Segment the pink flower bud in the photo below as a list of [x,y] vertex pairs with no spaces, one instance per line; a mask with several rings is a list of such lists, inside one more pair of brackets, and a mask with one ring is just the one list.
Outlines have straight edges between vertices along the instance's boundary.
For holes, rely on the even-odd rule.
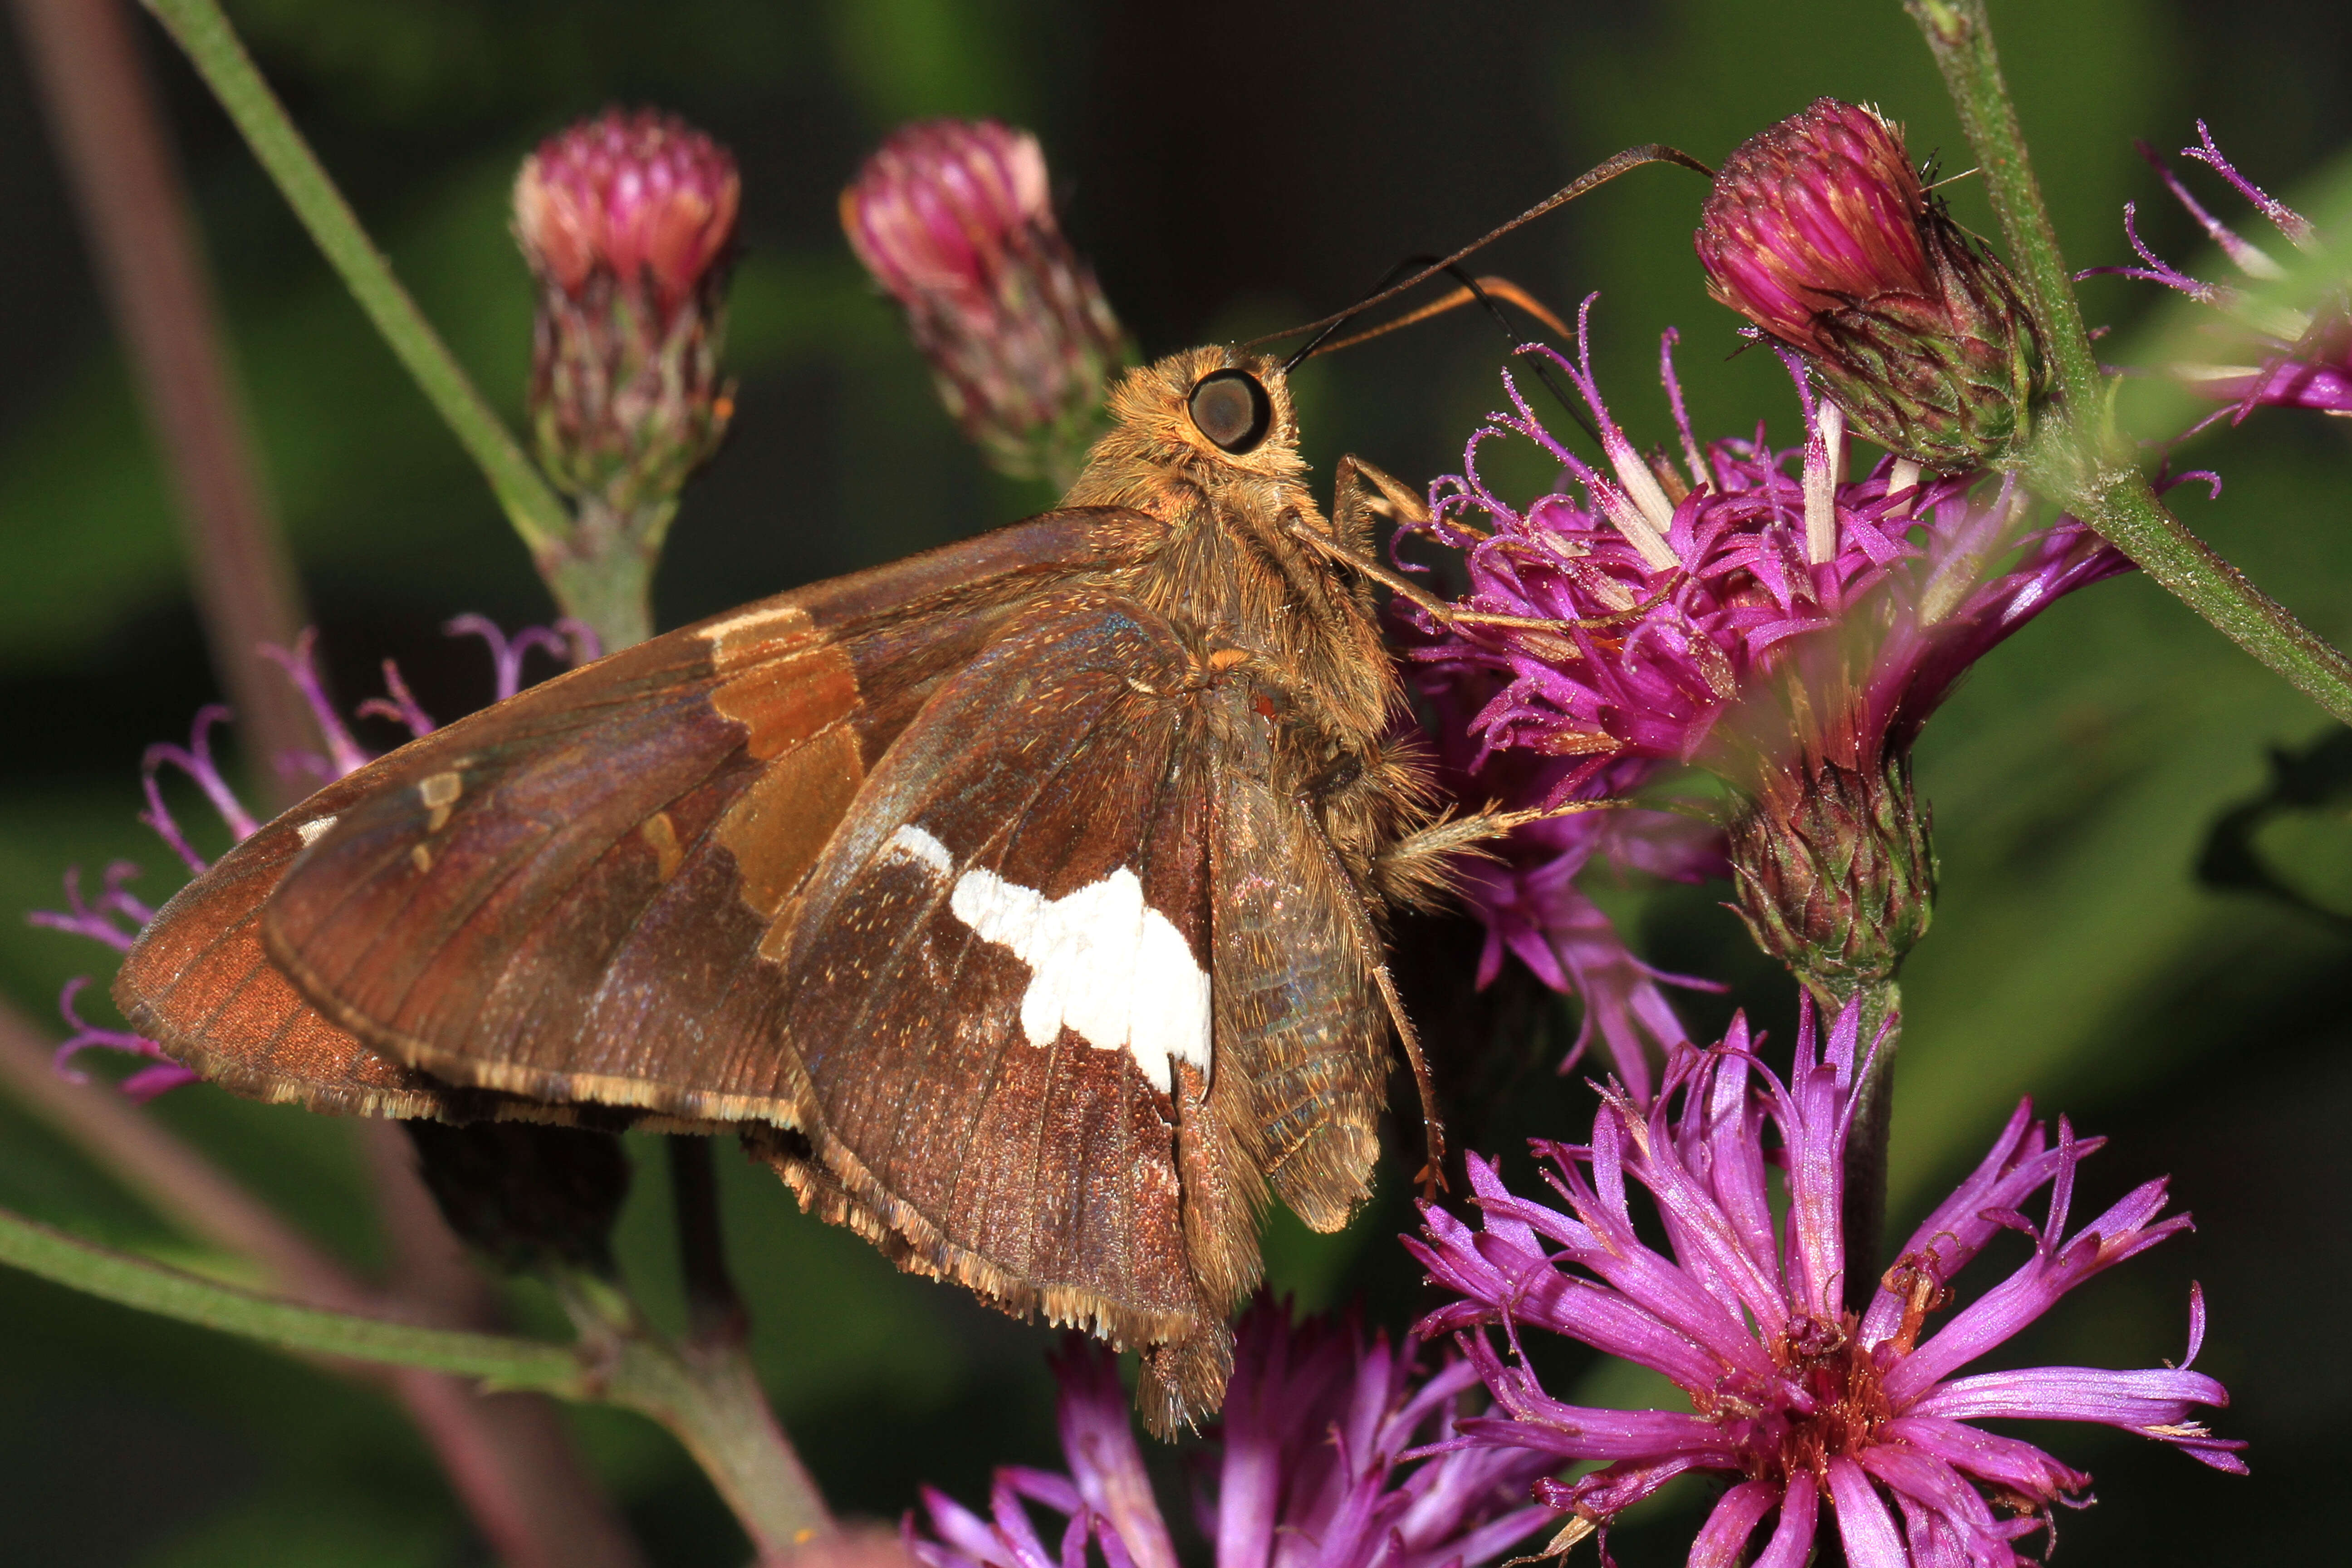
[[612,110],[551,137],[523,163],[514,192],[515,236],[540,285],[530,403],[540,464],[593,526],[587,536],[617,538],[649,563],[685,480],[716,450],[732,413],[731,395],[717,367],[724,330],[724,288],[740,191],[732,154],[672,114]]
[[2046,390],[2041,341],[2014,281],[2001,263],[1970,241],[1922,185],[1895,127],[1873,110],[1825,98],[1746,142],[1727,158],[1705,206],[1695,243],[1715,298],[1803,356],[1815,381],[1869,438],[1937,472],[1954,472],[2012,453],[2028,431],[2033,405]]
[[1727,161],[1704,209],[1696,241],[1713,296],[1790,346],[1814,353],[1822,348],[1816,318],[1843,303],[1895,296],[1930,301],[1938,294],[1919,230],[1928,203],[1896,129],[1871,110],[1825,98],[1744,142]]
[[1106,380],[1126,359],[1123,335],[1089,268],[1075,255],[1054,218],[1045,161],[1034,137],[992,121],[936,121],[902,127],[872,155],[840,201],[842,225],[859,259],[901,307],[948,410],[999,469],[1020,478],[1044,476],[1066,486],[1098,429]]
[[952,306],[982,324],[995,310],[996,279],[1024,251],[1061,238],[1051,207],[1046,166],[1034,137],[992,121],[936,121],[902,127],[868,159],[856,184],[841,195],[841,221],[856,253],[879,283],[904,305]]
[[535,273],[576,299],[601,272],[626,288],[649,287],[658,313],[666,316],[695,292],[731,245],[740,185],[731,153],[676,116],[646,109],[629,113],[615,108],[550,138],[524,162],[514,193],[516,235]]

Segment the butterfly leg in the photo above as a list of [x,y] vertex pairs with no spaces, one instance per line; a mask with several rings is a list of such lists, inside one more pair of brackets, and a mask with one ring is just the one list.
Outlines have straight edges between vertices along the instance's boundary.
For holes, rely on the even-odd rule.
[[1288,533],[1361,576],[1389,588],[1438,624],[1446,627],[1489,626],[1554,632],[1574,628],[1601,628],[1633,620],[1664,601],[1672,587],[1671,582],[1649,599],[1597,617],[1575,618],[1512,616],[1475,610],[1439,597],[1377,558],[1372,533],[1377,521],[1417,529],[1428,525],[1432,516],[1423,498],[1394,478],[1358,458],[1347,455],[1337,464],[1332,530],[1328,532],[1301,520],[1291,522]]
[[1393,840],[1375,856],[1370,873],[1374,887],[1391,900],[1425,907],[1458,882],[1458,868],[1463,858],[1491,858],[1486,847],[1524,825],[1586,812],[1628,806],[1637,803],[1615,797],[1567,803],[1554,807],[1507,811],[1492,807],[1440,820]]
[[1392,527],[1425,527],[1431,515],[1424,497],[1384,471],[1355,456],[1341,456],[1335,468],[1332,515],[1334,539],[1358,557],[1376,553],[1375,523],[1384,522]]

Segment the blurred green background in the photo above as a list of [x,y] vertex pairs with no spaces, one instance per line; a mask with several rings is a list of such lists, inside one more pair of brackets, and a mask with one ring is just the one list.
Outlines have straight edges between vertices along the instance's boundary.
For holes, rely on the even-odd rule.
[[[658,588],[665,624],[1011,520],[1051,499],[989,477],[941,415],[889,311],[866,289],[834,226],[834,195],[880,134],[912,115],[996,114],[1041,133],[1073,233],[1147,353],[1262,330],[1342,305],[1405,254],[1451,247],[1628,142],[1666,139],[1707,160],[1821,92],[1878,102],[1956,171],[1968,160],[1927,58],[1894,0],[1613,0],[1609,5],[1201,1],[1180,7],[1018,0],[236,0],[230,13],[424,305],[494,397],[520,404],[530,297],[502,214],[515,160],[541,134],[611,101],[675,107],[734,146],[744,168],[744,241],[730,360],[743,386],[733,440],[688,496]],[[2099,1507],[2063,1520],[2068,1562],[2299,1561],[2341,1537],[2332,1490],[2351,1460],[2352,1358],[2342,1333],[2352,1202],[2345,927],[2194,875],[2215,819],[2266,788],[2270,752],[2326,734],[2322,716],[2149,584],[2132,577],[2071,600],[1988,660],[1921,743],[1945,874],[1934,931],[1912,962],[1895,1151],[1898,1212],[1916,1213],[1976,1154],[2021,1092],[2111,1137],[2075,1212],[2168,1169],[2201,1229],[2081,1291],[2010,1358],[2143,1366],[2181,1353],[2188,1280],[2203,1279],[2214,1319],[2204,1362],[2237,1395],[2217,1426],[2254,1441],[2252,1479],[2234,1481],[2118,1433],[2042,1434],[2098,1478]],[[213,696],[166,498],[10,35],[0,34],[0,910],[55,905],[61,869],[136,858],[159,900],[177,868],[134,821],[138,757]],[[0,1272],[0,1558],[19,1564],[454,1564],[485,1560],[423,1447],[383,1399],[307,1366]],[[445,718],[488,695],[480,658],[434,629],[458,611],[540,620],[546,604],[488,496],[180,62],[145,28],[205,226],[270,481],[340,689],[355,700],[390,654]],[[2006,62],[2072,262],[2125,260],[2120,205],[2137,198],[2151,242],[2210,277],[2218,265],[2130,145],[2180,146],[2202,114],[2243,169],[2321,210],[2352,134],[2352,14],[2332,0],[2072,0],[1994,5]],[[971,1499],[995,1463],[1053,1461],[1043,1331],[1012,1324],[799,1215],[780,1185],[728,1157],[728,1217],[771,1386],[820,1479],[843,1510],[894,1519],[927,1478]],[[1596,356],[1615,412],[1644,443],[1665,436],[1656,334],[1679,323],[1685,382],[1701,433],[1797,435],[1786,379],[1704,297],[1687,241],[1703,185],[1652,169],[1499,246],[1486,262],[1564,307],[1597,288]],[[2352,639],[2352,424],[2274,414],[2192,448],[2228,487],[2180,503],[2189,521],[2329,637]],[[1298,389],[1317,466],[1351,449],[1418,481],[1447,469],[1497,392],[1501,339],[1465,315],[1308,367]],[[194,1089],[152,1110],[361,1266],[376,1255],[364,1177],[345,1125]],[[737,1562],[741,1542],[679,1451],[635,1418],[590,1411],[577,1429],[658,1563]],[[0,1101],[0,1203],[112,1242],[185,1258],[189,1245],[32,1119]],[[1648,956],[1735,983],[1690,1012],[1706,1028],[1745,1005],[1787,1036],[1789,987],[1748,950],[1717,887],[1619,896]],[[1397,1168],[1373,1212],[1336,1239],[1276,1222],[1275,1278],[1312,1306],[1363,1292],[1376,1319],[1401,1327],[1421,1301],[1392,1233],[1405,1222]],[[2257,845],[2315,900],[2352,911],[2352,835],[2342,794],[2264,820]],[[107,971],[100,950],[0,917],[0,994],[47,1026],[67,977]],[[1589,1091],[1535,1069],[1474,1126],[1485,1147],[1579,1130]],[[2096,279],[2084,297],[2117,359],[2179,323],[2156,289]],[[669,1288],[660,1161],[643,1159],[624,1250],[656,1298]],[[1679,1562],[1703,1495],[1693,1487],[1616,1534],[1626,1564]],[[1949,188],[1963,221],[1992,226],[1974,181]]]

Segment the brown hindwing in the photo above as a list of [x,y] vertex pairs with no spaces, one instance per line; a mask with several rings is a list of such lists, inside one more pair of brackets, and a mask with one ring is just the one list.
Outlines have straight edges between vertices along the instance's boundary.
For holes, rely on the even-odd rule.
[[[958,1280],[1009,1309],[1085,1327],[1150,1352],[1180,1384],[1146,1410],[1162,1428],[1214,1407],[1231,1356],[1223,1314],[1256,1278],[1252,1169],[1237,1165],[1210,1100],[1209,783],[1198,672],[1183,644],[1158,616],[1109,595],[1075,592],[1041,601],[1022,625],[941,689],[892,749],[812,876],[795,922],[784,989],[791,1067],[806,1084],[799,1141],[769,1139],[765,1149],[813,1208],[868,1231],[908,1267]],[[1103,1016],[1103,997],[1123,1004],[1172,979],[1197,990],[1195,1060],[1152,1055],[1160,1015]],[[1087,983],[1132,959],[1137,971],[1088,1003]]]

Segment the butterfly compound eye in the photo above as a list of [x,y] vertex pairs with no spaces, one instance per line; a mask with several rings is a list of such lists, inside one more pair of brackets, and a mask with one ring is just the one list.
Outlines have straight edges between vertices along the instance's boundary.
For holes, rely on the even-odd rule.
[[1197,428],[1222,450],[1237,455],[1247,453],[1262,443],[1270,429],[1273,413],[1270,396],[1257,379],[1244,372],[1230,370],[1211,374],[1195,384],[1189,400],[1190,414]]

